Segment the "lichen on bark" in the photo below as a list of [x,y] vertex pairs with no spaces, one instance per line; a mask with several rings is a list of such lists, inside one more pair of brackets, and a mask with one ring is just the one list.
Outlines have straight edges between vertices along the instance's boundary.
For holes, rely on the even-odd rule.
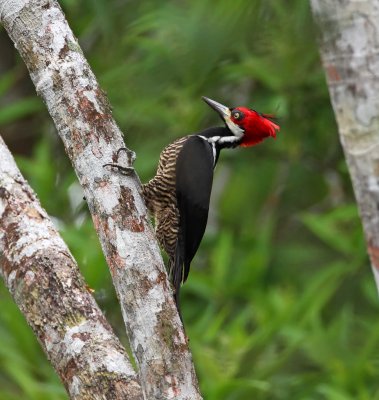
[[72,399],[142,399],[142,392],[135,373],[124,349],[89,292],[76,264],[71,254],[33,192],[21,175],[4,143],[0,137],[0,267],[4,281],[15,301],[33,330],[41,345],[61,379]]

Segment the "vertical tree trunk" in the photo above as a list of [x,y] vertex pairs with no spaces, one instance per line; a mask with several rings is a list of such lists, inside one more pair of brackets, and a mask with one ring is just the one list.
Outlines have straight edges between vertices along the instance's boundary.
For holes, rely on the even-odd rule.
[[312,9],[320,32],[320,42],[321,54],[327,78],[331,98],[339,129],[340,137],[352,181],[362,220],[372,267],[378,289],[379,289],[379,0],[311,0]]

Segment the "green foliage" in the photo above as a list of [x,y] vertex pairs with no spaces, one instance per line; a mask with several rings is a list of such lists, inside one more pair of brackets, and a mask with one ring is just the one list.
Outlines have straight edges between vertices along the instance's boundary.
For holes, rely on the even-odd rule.
[[21,399],[40,400],[60,400],[67,399],[67,394],[51,366],[47,360],[30,328],[26,324],[23,316],[14,303],[6,289],[2,286],[0,290],[1,311],[0,316],[0,336],[1,340],[0,353],[0,400],[17,400]]
[[[0,108],[0,127],[15,121],[21,118],[32,115],[37,112],[43,109],[43,105],[40,99],[36,97],[26,97],[20,99],[2,104]],[[15,69],[8,72],[0,76],[0,99],[8,93],[14,86],[17,81],[18,75],[18,71],[16,67]]]
[[[308,2],[302,1],[223,0],[165,1],[83,1],[63,0],[62,4],[70,23],[103,87],[108,93],[116,118],[126,135],[126,143],[138,153],[136,167],[143,181],[153,176],[160,150],[172,139],[219,122],[213,112],[201,102],[200,96],[205,95],[230,105],[249,105],[263,112],[277,112],[282,129],[276,141],[267,141],[255,148],[223,152],[217,168],[208,230],[182,293],[183,314],[204,398],[234,400],[257,399],[268,400],[307,399],[354,400],[379,399],[377,386],[379,333],[377,296],[367,259],[361,227],[339,143],[318,54]],[[18,158],[18,163],[49,213],[54,217],[95,295],[119,335],[123,337],[123,324],[103,256],[72,171],[59,146],[46,134],[34,150],[32,159]],[[3,288],[0,336],[3,345],[0,351],[0,399],[60,399],[66,397],[37,343]],[[25,99],[0,110],[0,125],[36,111],[39,100]],[[0,77],[0,98],[13,89],[15,71]]]
[[8,105],[2,108],[0,112],[0,126],[14,121],[20,118],[27,116],[36,112],[42,109],[42,105],[39,99],[35,98],[24,98]]

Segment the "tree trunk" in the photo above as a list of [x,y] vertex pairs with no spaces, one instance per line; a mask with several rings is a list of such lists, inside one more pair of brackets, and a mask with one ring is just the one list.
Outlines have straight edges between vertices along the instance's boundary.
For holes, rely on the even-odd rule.
[[[0,0],[0,15],[1,21],[27,65],[38,94],[43,98],[52,117],[82,186],[109,266],[120,303],[132,350],[138,366],[141,385],[147,399],[201,399],[186,337],[174,303],[171,289],[157,243],[140,194],[140,184],[136,175],[124,176],[102,167],[107,163],[116,161],[117,150],[124,146],[121,133],[112,116],[110,106],[105,95],[100,88],[57,2],[53,0]],[[125,165],[132,166],[133,155],[130,151],[122,154]]]
[[135,373],[122,346],[94,300],[87,290],[75,261],[30,187],[22,177],[3,141],[0,136],[0,268],[3,279],[10,292],[38,339],[41,345],[64,384],[72,399],[142,399],[142,392]]
[[320,32],[320,45],[323,64],[325,69],[332,102],[338,125],[341,140],[359,208],[376,283],[379,291],[379,95],[379,0],[311,0],[312,9]]

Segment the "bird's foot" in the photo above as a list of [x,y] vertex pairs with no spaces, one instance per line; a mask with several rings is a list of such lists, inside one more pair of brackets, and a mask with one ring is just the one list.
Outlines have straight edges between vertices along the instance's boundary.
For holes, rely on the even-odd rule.
[[134,162],[136,158],[136,155],[134,151],[130,150],[125,147],[122,147],[117,151],[116,156],[116,162],[118,162],[120,155],[124,151],[127,158],[127,162],[130,166],[133,165]]
[[110,163],[108,163],[103,165],[104,168],[107,167],[115,168],[116,169],[120,172],[127,176],[128,176],[132,175],[135,171],[133,167],[128,167],[122,166],[118,164]]
[[[136,156],[134,152],[124,147],[121,147],[117,152],[115,157],[112,157],[114,162],[112,163],[108,163],[103,165],[104,168],[109,167],[117,169],[118,171],[123,173],[123,174],[128,176],[132,175],[135,171],[132,165],[134,163]],[[128,166],[121,165],[118,163],[120,156],[121,152],[125,152]]]

